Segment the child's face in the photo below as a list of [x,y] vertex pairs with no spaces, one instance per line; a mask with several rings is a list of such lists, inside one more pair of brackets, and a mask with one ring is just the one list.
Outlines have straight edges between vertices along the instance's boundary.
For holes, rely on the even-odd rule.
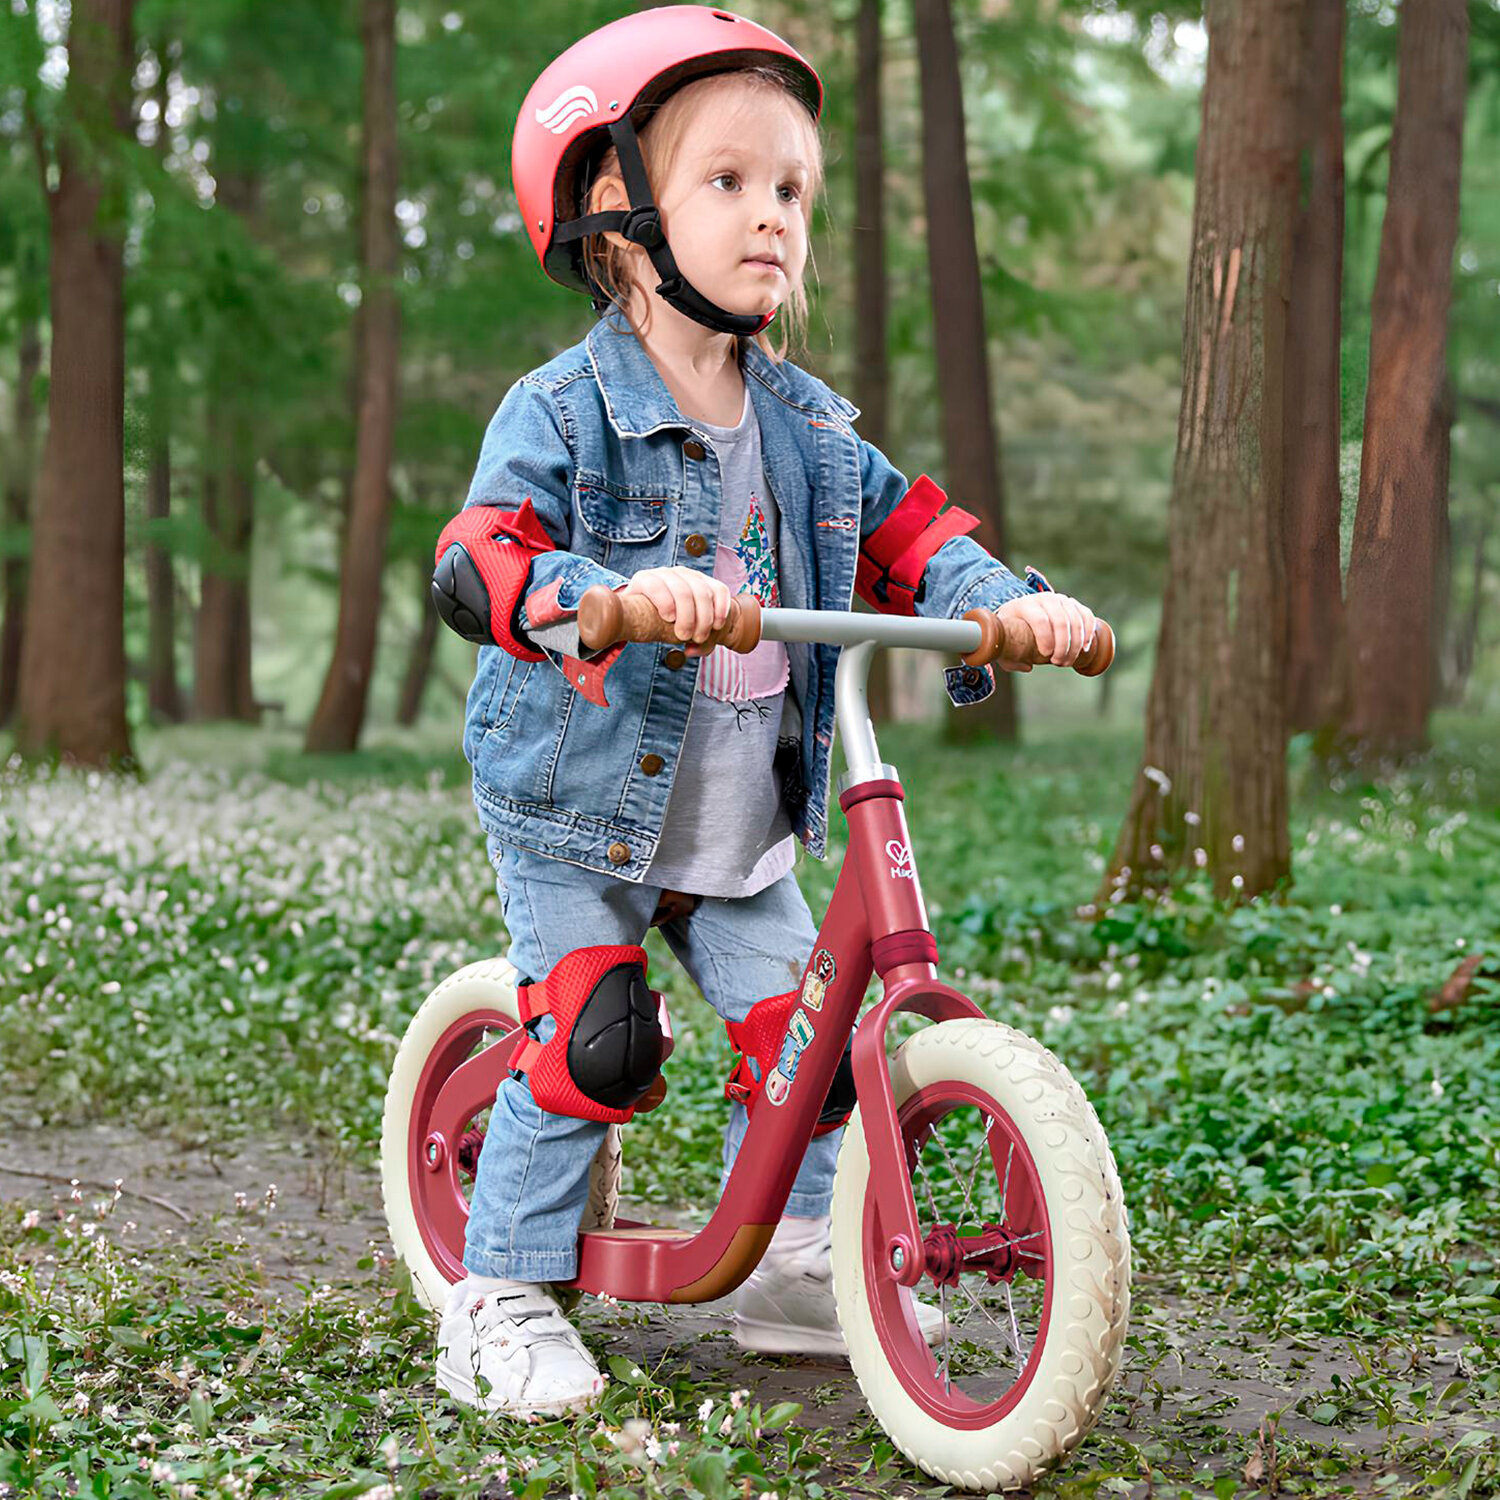
[[794,99],[735,87],[706,102],[690,122],[657,199],[673,256],[686,279],[709,299],[733,313],[764,314],[782,305],[801,277],[808,252],[803,200],[810,172],[805,157],[806,121],[797,119],[801,107]]

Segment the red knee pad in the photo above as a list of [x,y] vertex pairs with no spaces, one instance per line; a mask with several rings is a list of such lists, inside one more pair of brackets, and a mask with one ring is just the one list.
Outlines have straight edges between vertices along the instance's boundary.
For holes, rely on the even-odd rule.
[[[768,1091],[773,1103],[779,1104],[785,1097],[812,1032],[805,1014],[796,1015],[804,992],[800,989],[762,1000],[752,1007],[743,1022],[725,1022],[731,1044],[740,1055],[725,1086],[725,1098],[744,1104],[751,1115],[760,1096]],[[848,1120],[855,1102],[852,1068],[852,1038],[848,1042],[813,1133],[816,1138],[840,1127]],[[749,1065],[752,1058],[759,1066],[760,1080],[756,1079]]]
[[624,1123],[637,1111],[648,1111],[660,1103],[666,1092],[660,1069],[673,1045],[664,997],[646,986],[647,955],[641,946],[608,945],[575,949],[559,961],[545,980],[517,986],[522,1023],[550,1014],[556,1023],[554,1033],[544,1044],[529,1036],[512,1063],[513,1070],[528,1074],[535,1103],[549,1112],[607,1123]]

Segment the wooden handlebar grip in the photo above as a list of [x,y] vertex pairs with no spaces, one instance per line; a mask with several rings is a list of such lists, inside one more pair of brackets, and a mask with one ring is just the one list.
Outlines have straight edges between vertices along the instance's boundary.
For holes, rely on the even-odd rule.
[[1115,638],[1111,627],[1105,622],[1096,618],[1096,627],[1092,643],[1074,664],[1074,671],[1089,677],[1100,675],[1110,667],[1115,655]]
[[[960,658],[968,665],[981,665],[1000,659],[1034,665],[1049,664],[1050,658],[1039,651],[1033,631],[1024,620],[1002,616],[983,607],[966,612],[964,618],[979,625],[981,632],[981,646]],[[1109,667],[1116,653],[1112,629],[1102,620],[1097,620],[1093,643],[1073,662],[1073,670],[1084,676],[1098,676]]]
[[[600,650],[619,642],[641,642],[686,645],[677,634],[675,623],[661,618],[654,603],[643,595],[618,593],[603,585],[594,585],[580,597],[577,618],[581,643],[590,650]],[[699,644],[704,648],[723,646],[743,654],[753,650],[761,638],[760,606],[753,597],[744,594],[733,599],[724,625]]]

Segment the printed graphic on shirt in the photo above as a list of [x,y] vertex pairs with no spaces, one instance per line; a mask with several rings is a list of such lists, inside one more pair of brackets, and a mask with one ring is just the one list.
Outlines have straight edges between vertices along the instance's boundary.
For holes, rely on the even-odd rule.
[[763,607],[779,607],[779,591],[775,556],[761,503],[758,497],[752,494],[745,524],[736,549],[745,570],[746,581],[740,592],[750,592]]
[[751,699],[743,702],[732,702],[731,706],[735,712],[737,729],[744,730],[748,725],[753,726],[769,719],[771,710],[764,699]]
[[[748,656],[719,648],[706,657],[699,672],[698,691],[717,701],[741,703],[774,695],[785,689],[789,674],[789,660],[783,643],[763,640]],[[719,545],[714,575],[727,584],[732,595],[748,593],[764,607],[779,607],[780,601],[775,550],[760,498],[752,492],[744,526],[734,548]]]

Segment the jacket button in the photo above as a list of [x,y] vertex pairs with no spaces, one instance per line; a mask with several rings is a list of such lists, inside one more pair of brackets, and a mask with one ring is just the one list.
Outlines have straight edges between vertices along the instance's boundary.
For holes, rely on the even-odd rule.
[[607,853],[609,860],[616,865],[622,865],[631,859],[631,848],[623,842],[615,842],[609,846]]
[[684,455],[693,460],[703,460],[706,455],[706,449],[701,443],[695,440],[688,440],[683,447]]
[[658,775],[664,766],[664,759],[656,754],[652,753],[644,756],[640,762],[640,768],[644,775],[651,777]]
[[707,549],[707,540],[700,534],[694,533],[687,536],[684,542],[684,547],[688,554],[694,557],[702,556]]
[[663,658],[664,665],[670,670],[677,671],[685,664],[686,656],[683,650],[675,648],[666,652]]

